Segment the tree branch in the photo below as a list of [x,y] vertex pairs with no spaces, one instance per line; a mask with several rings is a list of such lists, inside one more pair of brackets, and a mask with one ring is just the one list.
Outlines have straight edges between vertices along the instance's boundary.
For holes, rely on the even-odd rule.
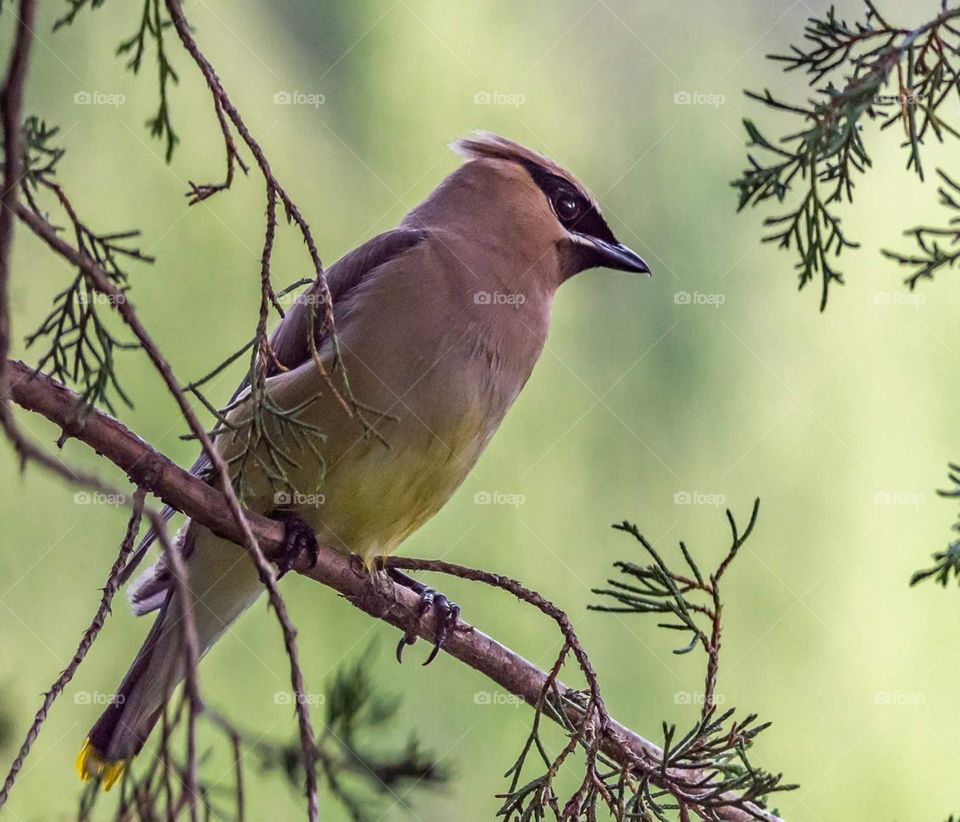
[[[18,361],[7,362],[11,399],[25,409],[42,415],[62,429],[65,436],[83,441],[126,473],[131,482],[152,492],[167,503],[223,537],[242,544],[246,536],[223,494],[169,460],[115,419],[94,409],[86,409],[81,419],[77,413],[79,397],[68,388]],[[374,585],[369,576],[346,556],[331,549],[322,549],[313,568],[301,557],[295,570],[334,589],[359,609],[408,633],[431,641],[434,637],[434,618],[418,618],[418,598],[411,591],[379,577]],[[444,651],[478,671],[530,705],[536,707],[549,675],[499,642],[466,623],[444,643]],[[662,752],[657,745],[611,719],[602,730],[601,751],[623,768],[656,773],[652,781],[657,783]],[[279,557],[283,551],[283,525],[260,515],[245,510],[246,524],[268,558]],[[746,808],[718,807],[718,819],[742,821],[753,819],[781,822],[774,814],[750,804]],[[583,721],[582,709],[577,707],[577,691],[557,682],[567,720],[574,724]],[[476,579],[479,572],[448,564],[402,560],[398,564],[430,569]],[[689,771],[672,775],[694,793],[705,774]]]

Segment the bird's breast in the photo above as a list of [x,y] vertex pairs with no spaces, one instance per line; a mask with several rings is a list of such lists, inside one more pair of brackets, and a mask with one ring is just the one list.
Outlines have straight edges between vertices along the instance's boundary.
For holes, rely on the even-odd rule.
[[323,504],[303,514],[325,539],[341,549],[371,558],[391,552],[409,535],[437,513],[467,477],[525,384],[543,344],[527,335],[512,341],[497,333],[498,324],[483,316],[449,330],[426,357],[423,350],[417,352],[418,368],[410,372],[406,382],[381,385],[372,401],[362,393],[365,402],[390,415],[381,417],[376,427],[378,436],[363,436],[354,425],[352,435],[328,434],[328,465],[323,487]]

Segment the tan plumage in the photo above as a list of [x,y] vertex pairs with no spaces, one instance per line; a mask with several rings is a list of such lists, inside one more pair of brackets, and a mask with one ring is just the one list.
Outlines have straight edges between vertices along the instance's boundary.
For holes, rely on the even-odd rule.
[[[321,543],[372,560],[391,551],[440,509],[466,477],[530,375],[545,343],[554,291],[568,277],[595,264],[646,272],[644,261],[616,241],[585,188],[559,166],[536,153],[495,135],[479,134],[454,145],[467,160],[394,230],[371,240],[336,263],[328,272],[341,353],[355,395],[368,405],[389,414],[377,424],[390,449],[364,431],[323,385],[308,350],[309,302],[316,297],[317,285],[304,294],[273,335],[273,347],[286,371],[274,370],[267,382],[272,399],[283,408],[295,408],[321,390],[320,398],[299,413],[327,434],[321,448],[326,474],[307,448],[294,456],[299,466],[291,473],[294,489],[309,500],[286,506],[314,529]],[[136,755],[154,724],[170,684],[181,679],[178,624],[181,609],[160,561],[135,584],[130,596],[138,613],[161,607],[153,630],[118,692],[124,699],[109,708],[94,727],[77,767],[87,776],[116,775],[116,763]],[[180,539],[187,562],[198,634],[204,652],[263,590],[243,550],[190,523]],[[276,487],[255,471],[244,477],[254,490],[249,506],[264,513],[276,509]],[[329,372],[335,359],[331,339],[320,338],[316,346]],[[229,433],[218,437],[217,448],[228,458],[238,447]],[[235,422],[250,413],[241,401],[230,414]],[[321,492],[322,505],[308,497]]]

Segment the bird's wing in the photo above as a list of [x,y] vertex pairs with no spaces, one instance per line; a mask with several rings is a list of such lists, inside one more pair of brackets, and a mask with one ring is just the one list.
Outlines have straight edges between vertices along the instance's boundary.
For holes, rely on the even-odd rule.
[[[377,236],[342,257],[326,273],[326,279],[334,309],[372,271],[419,244],[427,237],[424,230],[402,227]],[[321,291],[319,280],[300,296],[281,322],[271,338],[271,345],[277,361],[284,369],[293,370],[310,358],[309,332],[311,306],[313,306],[317,350],[321,347],[325,337],[324,308],[318,301]],[[162,555],[134,581],[130,589],[129,598],[135,614],[141,615],[157,609],[164,601],[170,581],[170,572]],[[150,529],[121,573],[121,584],[127,581],[156,539],[156,531]],[[195,476],[203,477],[213,465],[206,453],[201,453],[189,472]],[[181,531],[175,547],[188,556],[191,542],[188,524]],[[249,381],[246,376],[233,395],[232,402],[247,388]],[[270,362],[266,376],[274,376],[280,371],[276,363]],[[176,511],[167,505],[162,512],[163,520],[169,520]]]

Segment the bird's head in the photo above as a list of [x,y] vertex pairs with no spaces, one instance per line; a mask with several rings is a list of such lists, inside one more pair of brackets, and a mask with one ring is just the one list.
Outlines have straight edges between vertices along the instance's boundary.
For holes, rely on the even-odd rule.
[[468,188],[471,192],[472,220],[500,234],[508,234],[512,244],[524,246],[529,256],[554,259],[560,282],[582,271],[597,267],[650,274],[649,266],[638,254],[617,240],[602,215],[594,197],[574,176],[544,156],[497,135],[481,132],[457,141],[452,147],[469,162],[447,180],[451,188]]

